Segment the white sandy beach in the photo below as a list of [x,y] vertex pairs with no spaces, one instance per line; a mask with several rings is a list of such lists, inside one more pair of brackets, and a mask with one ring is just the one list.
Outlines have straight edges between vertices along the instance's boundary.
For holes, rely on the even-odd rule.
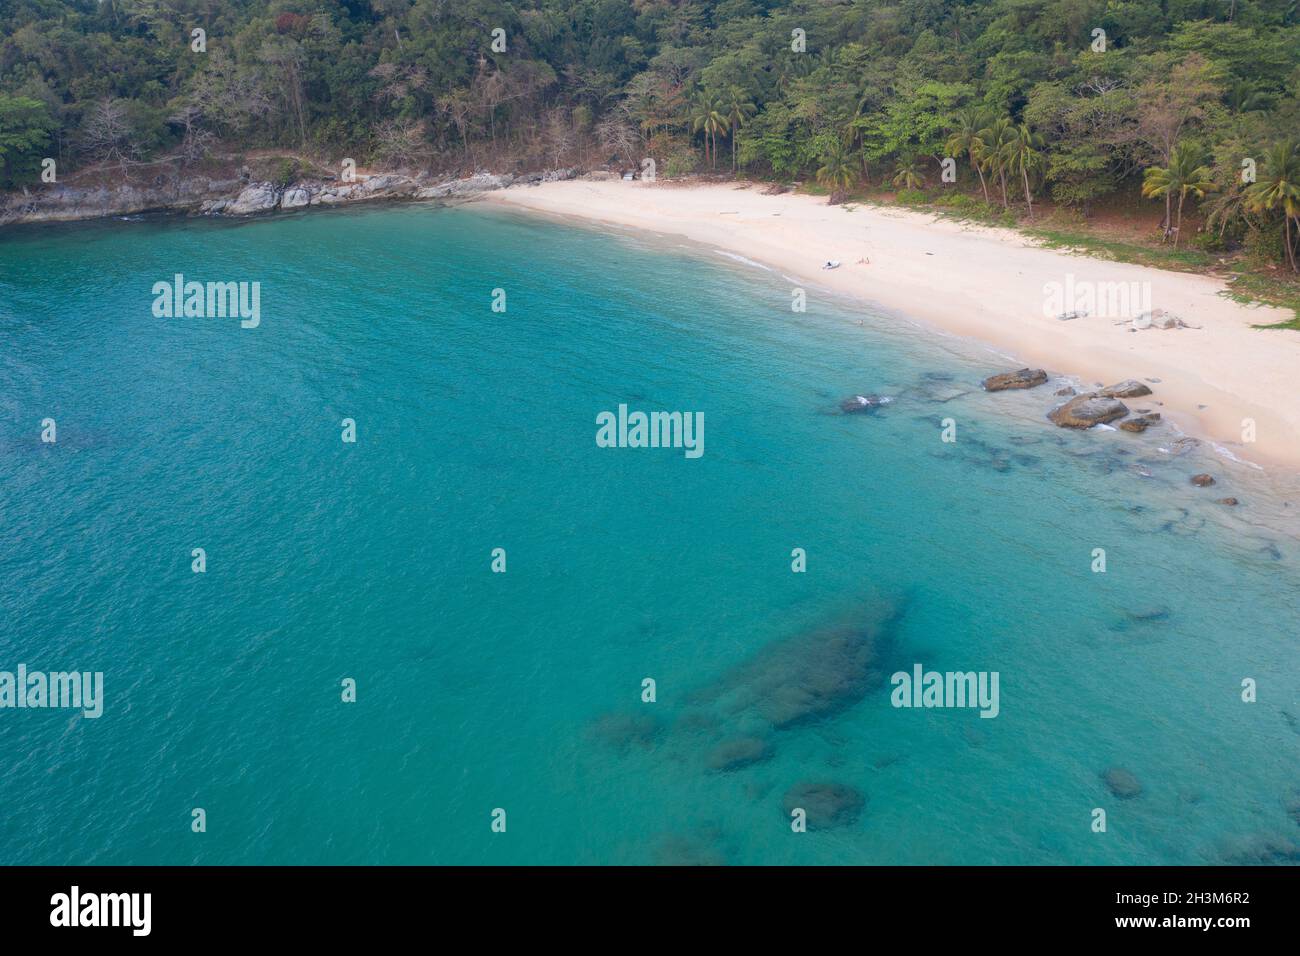
[[[683,236],[764,263],[808,284],[810,299],[818,286],[851,295],[959,335],[974,338],[1016,356],[1018,362],[1081,378],[1085,387],[1131,379],[1158,379],[1152,398],[1129,400],[1130,409],[1163,403],[1157,410],[1188,433],[1211,439],[1247,461],[1300,466],[1300,332],[1251,327],[1290,319],[1289,311],[1243,306],[1219,294],[1226,286],[1219,280],[1042,249],[1013,231],[960,223],[898,208],[828,206],[824,198],[792,194],[767,196],[754,186],[576,180],[487,193],[488,200],[547,213]],[[1045,313],[1045,284],[1071,281],[1077,290],[1087,283],[1150,283],[1151,307],[1174,313],[1196,328],[1133,331],[1118,318],[1093,315],[1067,322]],[[1243,418],[1255,421],[1256,442],[1242,444]],[[1042,386],[1045,411],[1058,401]],[[1014,366],[990,360],[989,374]],[[826,260],[840,260],[839,269],[822,270]]]

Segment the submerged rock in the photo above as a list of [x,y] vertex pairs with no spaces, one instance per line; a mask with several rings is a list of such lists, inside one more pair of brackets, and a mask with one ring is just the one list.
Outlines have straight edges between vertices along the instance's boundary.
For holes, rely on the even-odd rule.
[[1127,380],[1125,381],[1101,390],[1099,394],[1104,397],[1113,398],[1127,398],[1140,397],[1152,394],[1152,390],[1146,385],[1135,380]]
[[1222,854],[1224,861],[1236,865],[1273,865],[1300,862],[1300,842],[1288,835],[1280,833],[1258,833],[1247,836],[1235,838],[1228,843]]
[[924,381],[917,388],[921,396],[930,401],[945,403],[961,397],[970,393],[970,389],[959,386],[944,380],[935,378]]
[[840,408],[845,414],[850,414],[873,411],[878,408],[891,403],[892,399],[886,396],[871,395],[853,395],[843,400],[840,404]]
[[879,602],[861,619],[849,624],[801,633],[762,648],[754,657],[730,670],[720,680],[693,695],[695,703],[711,703],[720,711],[738,718],[755,717],[778,729],[827,717],[858,703],[871,688],[884,684],[886,663],[883,659],[901,610],[895,602]]
[[1136,611],[1130,611],[1126,612],[1129,619],[1135,622],[1142,623],[1150,623],[1168,620],[1172,613],[1168,607],[1163,606],[1157,607],[1146,608]]
[[1201,473],[1191,477],[1190,482],[1197,487],[1207,487],[1216,484],[1215,479],[1210,475],[1206,473]]
[[1294,788],[1287,793],[1284,797],[1284,807],[1288,815],[1297,826],[1300,826],[1300,788]]
[[634,746],[649,748],[658,732],[658,724],[654,717],[648,714],[611,713],[600,716],[591,726],[589,732],[591,737],[621,753],[625,753]]
[[1023,368],[1015,371],[996,374],[983,380],[982,385],[987,392],[1017,389],[1027,389],[1043,384],[1047,381],[1047,373],[1042,369]]
[[660,838],[654,852],[654,864],[661,866],[724,866],[728,864],[726,857],[719,845],[722,833],[714,827],[705,827],[698,831],[686,834],[680,833],[666,834]]
[[1128,415],[1129,409],[1121,401],[1094,393],[1088,393],[1076,397],[1048,413],[1049,420],[1061,427],[1086,429],[1098,424],[1105,424]]
[[1104,772],[1103,781],[1112,794],[1119,799],[1131,799],[1139,796],[1142,792],[1141,784],[1131,772],[1121,767],[1111,767]]
[[1201,444],[1200,440],[1189,436],[1183,436],[1172,442],[1168,448],[1161,448],[1160,450],[1165,453],[1175,457],[1183,455],[1193,450]]
[[783,808],[786,818],[790,819],[794,809],[805,810],[808,831],[823,830],[852,824],[858,819],[866,803],[866,797],[854,788],[834,782],[806,782],[795,785],[783,796]]
[[1239,504],[1239,500],[1235,497],[1230,496],[1218,499],[1217,498],[1215,503],[1231,506],[1235,506]]
[[706,763],[709,770],[713,772],[730,772],[769,759],[773,752],[771,746],[765,739],[751,736],[730,738],[719,743],[707,756]]
[[1135,433],[1140,433],[1152,426],[1159,424],[1162,419],[1160,413],[1149,413],[1136,416],[1120,422],[1118,427],[1123,430]]

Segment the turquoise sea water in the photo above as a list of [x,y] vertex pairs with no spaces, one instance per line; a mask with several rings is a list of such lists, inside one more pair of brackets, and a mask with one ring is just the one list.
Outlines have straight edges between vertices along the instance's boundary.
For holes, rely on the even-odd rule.
[[[1294,535],[1295,484],[1206,453],[1162,454],[1172,434],[1064,433],[1043,421],[1051,391],[987,395],[976,384],[1008,359],[811,290],[806,314],[790,312],[790,282],[773,273],[670,238],[594,231],[493,209],[400,206],[237,223],[171,220],[27,229],[0,236],[0,669],[104,671],[105,715],[92,721],[62,710],[0,709],[0,863],[1221,863],[1300,860],[1300,829],[1287,806],[1300,782],[1300,548]],[[897,611],[864,645],[877,676],[897,670],[998,671],[1001,713],[891,708],[887,682],[851,688],[809,719],[775,727],[764,709],[785,675],[840,664],[815,657],[824,627],[875,621]],[[179,272],[192,279],[261,282],[261,322],[153,317],[151,287]],[[596,447],[596,414],[618,407],[704,412],[706,452]],[[859,817],[839,827],[792,834],[783,795],[804,781],[842,783],[866,798]],[[764,741],[768,759],[725,773],[708,768],[715,746],[740,735]],[[838,415],[838,400],[857,391],[896,398],[876,415]],[[1121,801],[1101,781],[1112,766],[1135,774],[1143,793]],[[1215,489],[1192,489],[1187,476],[1208,469],[1220,478]],[[791,573],[791,549],[807,550],[807,573]],[[207,833],[190,832],[193,807],[207,810]],[[40,442],[42,419],[56,419],[57,443]],[[357,443],[341,442],[341,419],[356,419]],[[507,573],[491,573],[492,549],[506,549]],[[357,680],[358,701],[342,703],[340,681]],[[207,573],[190,571],[195,547],[207,550]],[[1243,678],[1257,681],[1258,702],[1241,701]],[[1092,833],[1093,808],[1107,810],[1107,832]],[[957,443],[940,441],[942,419],[957,423]],[[1092,573],[1093,549],[1106,549],[1107,572]],[[507,811],[506,833],[491,832],[493,809]],[[645,677],[656,680],[657,702],[640,701]],[[495,288],[507,291],[507,312],[490,309]]]

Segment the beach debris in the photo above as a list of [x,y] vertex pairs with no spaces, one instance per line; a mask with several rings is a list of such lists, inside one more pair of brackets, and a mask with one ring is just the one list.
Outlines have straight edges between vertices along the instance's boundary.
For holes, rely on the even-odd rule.
[[831,270],[839,268],[841,264],[841,262],[837,260],[828,260],[822,268],[824,270]]
[[1236,506],[1239,504],[1239,500],[1235,497],[1230,496],[1225,498],[1216,499],[1215,503],[1230,506]]
[[1146,430],[1147,428],[1160,423],[1162,416],[1158,413],[1150,413],[1148,414],[1141,414],[1123,421],[1119,423],[1119,428],[1126,431],[1134,433],[1140,433]]
[[1087,393],[1076,397],[1048,413],[1049,420],[1061,427],[1086,429],[1098,424],[1105,424],[1128,415],[1130,409],[1117,399],[1102,396],[1096,393]]
[[707,768],[713,773],[731,772],[767,760],[772,756],[773,750],[769,742],[763,738],[751,736],[739,736],[723,740],[710,751],[706,758]]
[[1140,397],[1152,394],[1152,390],[1146,385],[1135,380],[1130,379],[1103,389],[1098,393],[1104,397],[1113,398],[1127,398]]
[[804,782],[791,787],[785,794],[782,801],[785,816],[788,821],[795,809],[805,810],[808,830],[823,830],[852,824],[859,818],[867,800],[862,793],[849,786],[834,782]]
[[1190,482],[1197,487],[1208,487],[1216,484],[1216,480],[1210,475],[1206,473],[1200,473],[1190,477]]
[[1164,330],[1189,328],[1198,329],[1202,327],[1191,325],[1178,316],[1163,309],[1157,309],[1141,313],[1132,319],[1132,327],[1137,330],[1152,329]]
[[856,394],[843,400],[840,404],[841,411],[847,414],[851,414],[874,411],[876,409],[892,403],[893,397],[872,394],[866,395]]
[[996,374],[984,379],[981,384],[986,391],[996,391],[1033,388],[1046,382],[1048,377],[1045,370],[1037,369],[1023,368],[1015,371]]
[[1114,796],[1120,799],[1133,799],[1142,793],[1142,787],[1136,776],[1126,769],[1116,766],[1108,769],[1103,773],[1102,778],[1106,786]]
[[1055,317],[1059,321],[1069,321],[1082,318],[1086,318],[1089,314],[1087,310],[1078,310],[1061,313]]

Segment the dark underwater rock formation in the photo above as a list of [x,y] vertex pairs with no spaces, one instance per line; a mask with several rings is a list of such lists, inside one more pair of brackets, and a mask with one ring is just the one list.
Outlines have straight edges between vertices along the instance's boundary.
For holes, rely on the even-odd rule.
[[603,715],[595,720],[589,728],[589,736],[601,743],[621,753],[625,753],[633,747],[647,748],[652,745],[659,730],[658,721],[648,713],[636,713],[618,712]]
[[873,394],[866,395],[856,394],[841,401],[840,406],[841,411],[847,414],[854,414],[866,412],[871,412],[892,402],[892,398]]
[[878,601],[855,622],[804,632],[764,647],[749,660],[733,668],[718,681],[694,695],[697,701],[714,703],[720,711],[737,717],[757,716],[777,730],[828,717],[859,702],[871,688],[883,685],[886,665],[882,659],[902,608],[898,602]]
[[1120,799],[1132,799],[1142,794],[1142,787],[1136,776],[1126,769],[1119,767],[1110,767],[1103,773],[1102,778],[1106,786],[1114,796]]
[[808,831],[823,830],[849,825],[857,820],[865,806],[866,797],[854,788],[836,782],[805,782],[796,785],[788,790],[783,797],[782,804],[786,818],[790,819],[794,809],[802,808],[805,812]]
[[773,752],[770,743],[763,738],[751,736],[739,736],[728,738],[722,741],[711,750],[706,758],[706,765],[711,772],[728,772],[740,769],[769,759]]

